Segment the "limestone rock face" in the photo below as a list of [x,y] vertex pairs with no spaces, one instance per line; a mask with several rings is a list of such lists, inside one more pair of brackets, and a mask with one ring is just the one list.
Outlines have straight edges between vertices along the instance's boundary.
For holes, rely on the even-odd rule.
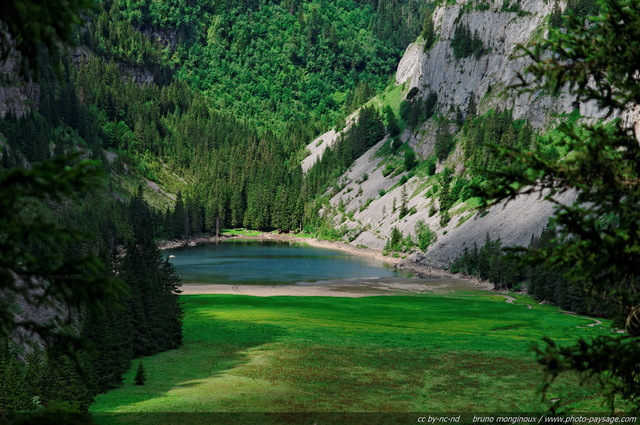
[[[530,63],[530,59],[520,56],[517,46],[539,41],[546,35],[547,17],[556,3],[544,0],[521,0],[515,9],[503,10],[503,0],[483,2],[458,0],[455,4],[437,7],[433,15],[437,39],[427,52],[420,40],[408,46],[397,67],[396,84],[404,84],[404,94],[416,86],[423,98],[433,91],[438,95],[437,111],[452,118],[457,108],[466,116],[470,98],[474,97],[478,112],[483,113],[491,109],[512,109],[514,118],[526,118],[535,128],[542,129],[558,121],[559,115],[571,113],[578,106],[583,117],[603,118],[606,114],[593,103],[575,103],[576,98],[565,94],[554,95],[540,92],[523,94],[509,88],[518,82],[518,77]],[[326,212],[333,215],[335,226],[346,230],[345,240],[355,245],[362,245],[382,250],[394,226],[406,236],[414,236],[418,222],[424,222],[437,234],[438,240],[426,252],[414,257],[423,263],[438,267],[445,267],[468,247],[482,246],[488,233],[492,239],[500,238],[504,245],[527,245],[532,235],[540,233],[553,213],[553,205],[536,195],[520,197],[507,204],[497,205],[481,217],[471,208],[459,205],[451,209],[451,221],[442,225],[438,209],[438,196],[434,194],[437,181],[426,176],[408,178],[405,173],[383,173],[387,158],[376,154],[385,141],[384,139],[357,160],[341,178],[336,189],[331,192],[331,206]],[[423,160],[432,155],[437,124],[433,119],[413,131],[408,130],[401,136]],[[456,29],[463,25],[483,41],[483,55],[456,59],[451,45]],[[331,132],[316,140],[309,148],[310,155],[304,165],[305,171],[321,156],[324,146],[335,142],[341,133]],[[462,149],[459,145],[444,164],[438,164],[435,172],[440,173],[446,166],[458,173],[464,170]],[[640,110],[628,112],[623,118],[640,133]],[[555,198],[561,202],[571,202],[576,194],[564,193]],[[455,131],[455,124],[450,124],[450,131]],[[401,216],[401,210],[410,212]]]
[[396,76],[396,84],[401,84],[407,81],[415,80],[419,81],[423,62],[426,62],[426,56],[422,45],[418,43],[412,43],[407,48],[397,67]]
[[[407,82],[410,87],[418,87],[424,93],[431,90],[437,93],[440,105],[459,107],[465,112],[470,98],[474,96],[482,111],[499,106],[513,109],[514,118],[528,118],[534,126],[541,127],[548,123],[550,113],[564,113],[573,111],[573,99],[568,96],[551,97],[538,94],[519,95],[514,91],[506,89],[518,82],[517,75],[531,62],[517,52],[517,46],[537,41],[545,34],[544,22],[555,3],[542,0],[521,0],[518,12],[502,10],[503,0],[498,0],[480,8],[473,1],[437,8],[433,17],[438,39],[427,53],[419,42],[409,46],[399,64],[396,79],[397,84]],[[456,29],[464,24],[472,33],[482,39],[484,48],[483,54],[477,58],[473,56],[456,59],[451,45]]]

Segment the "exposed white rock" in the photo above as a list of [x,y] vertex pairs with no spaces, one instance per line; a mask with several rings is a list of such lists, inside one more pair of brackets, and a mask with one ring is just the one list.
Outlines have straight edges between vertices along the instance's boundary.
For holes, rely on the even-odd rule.
[[[461,216],[454,220],[443,230],[447,230],[446,234],[441,233],[436,243],[429,248],[426,257],[431,265],[442,267],[447,265],[457,257],[466,248],[472,249],[475,242],[479,248],[484,244],[487,234],[494,240],[500,238],[503,244],[508,246],[519,245],[525,246],[529,244],[531,236],[539,234],[547,223],[548,219],[553,213],[555,207],[552,203],[543,201],[536,193],[531,195],[523,195],[508,203],[502,203],[491,208],[487,214],[483,215],[475,214],[469,219],[460,225],[456,225]],[[568,192],[554,197],[558,202],[569,203],[575,199],[575,193]]]
[[309,153],[302,162],[302,171],[307,172],[322,156],[326,148],[333,145],[337,139],[338,134],[333,128],[316,139],[307,146],[307,152]]
[[412,79],[413,76],[421,69],[421,65],[425,60],[424,56],[425,56],[424,50],[422,44],[416,43],[412,43],[407,48],[397,67],[396,78],[396,84],[401,84]]
[[[432,16],[439,38],[426,53],[422,43],[412,43],[407,49],[397,68],[396,84],[405,84],[407,91],[416,86],[424,98],[432,90],[438,95],[438,110],[445,113],[458,107],[465,113],[470,99],[474,95],[480,113],[496,108],[512,109],[514,118],[526,118],[534,127],[541,128],[558,121],[559,115],[572,112],[576,106],[574,97],[562,93],[556,96],[541,92],[521,94],[508,88],[518,82],[517,77],[531,61],[526,57],[518,57],[517,44],[525,45],[545,36],[545,20],[555,3],[542,0],[521,0],[519,13],[502,11],[502,0],[494,0],[488,9],[477,8],[471,1],[437,8]],[[374,155],[385,141],[383,140],[362,156],[341,179],[342,187],[330,200],[336,214],[334,223],[348,226],[350,243],[383,250],[392,228],[396,227],[405,235],[414,235],[417,221],[424,221],[437,235],[438,239],[422,258],[432,265],[443,267],[462,253],[465,247],[482,246],[488,233],[492,239],[500,238],[504,245],[527,245],[533,234],[539,234],[553,212],[553,204],[543,201],[537,196],[522,196],[507,204],[494,207],[480,218],[473,210],[463,210],[461,205],[451,208],[452,219],[446,226],[441,227],[439,214],[428,215],[439,207],[437,198],[430,195],[431,180],[413,177],[402,186],[395,186],[403,176],[382,176],[383,158]],[[460,25],[466,25],[484,41],[485,53],[481,56],[455,59],[451,45],[455,30]],[[433,154],[437,122],[429,120],[413,132],[407,130],[401,137],[424,159]],[[323,142],[314,141],[309,147],[311,154],[302,165],[305,172],[327,147],[338,138],[334,131],[322,136]],[[591,102],[578,104],[583,117],[603,118],[607,114]],[[458,145],[445,164],[459,173],[463,171],[462,147]],[[627,113],[623,118],[640,133],[640,109]],[[399,215],[403,190],[407,199],[407,208],[416,210],[400,219]],[[571,202],[574,194],[563,194],[557,200]],[[438,163],[437,172],[441,172],[446,165]],[[451,124],[450,131],[455,131],[455,124]]]
[[[522,56],[517,46],[535,42],[545,34],[545,20],[555,3],[542,0],[525,0],[520,3],[521,13],[501,11],[502,1],[497,0],[487,9],[478,10],[467,5],[459,4],[437,8],[433,16],[435,26],[440,37],[426,54],[421,43],[414,43],[409,46],[399,64],[396,76],[396,83],[408,82],[409,87],[420,87],[423,97],[432,90],[437,94],[441,110],[447,110],[452,106],[466,111],[470,97],[474,95],[481,112],[497,107],[513,109],[514,118],[528,118],[534,127],[543,128],[557,115],[571,112],[574,108],[574,98],[565,94],[554,96],[538,93],[521,94],[509,88],[519,83],[518,74],[523,72],[531,60]],[[471,57],[455,59],[451,44],[455,31],[461,25],[465,25],[483,40],[485,51],[479,58]],[[602,113],[594,103],[579,104],[581,115],[589,117],[603,117]]]
[[307,172],[322,156],[327,147],[331,146],[336,142],[340,135],[354,123],[357,118],[358,110],[346,118],[346,127],[339,131],[332,129],[317,138],[307,145],[306,150],[308,153],[302,162],[301,166],[303,172]]

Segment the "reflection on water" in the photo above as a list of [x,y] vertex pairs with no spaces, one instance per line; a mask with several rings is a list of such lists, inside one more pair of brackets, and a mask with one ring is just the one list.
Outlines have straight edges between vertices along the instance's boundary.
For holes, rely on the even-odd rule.
[[213,244],[205,244],[189,247],[166,250],[164,254],[176,268],[184,283],[266,284],[287,284],[299,282],[310,282],[337,279],[408,276],[406,272],[397,271],[370,258],[353,255],[340,251],[314,247],[302,243],[283,241],[253,240],[231,240]]

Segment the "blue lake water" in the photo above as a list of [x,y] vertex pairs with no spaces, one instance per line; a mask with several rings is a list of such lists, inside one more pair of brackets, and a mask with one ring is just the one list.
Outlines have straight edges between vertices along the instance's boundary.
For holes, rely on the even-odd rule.
[[221,242],[167,250],[163,251],[166,257],[176,256],[168,259],[176,268],[179,275],[184,283],[255,284],[285,284],[342,279],[402,276],[410,276],[405,272],[399,272],[372,259],[335,250],[313,247],[303,243],[280,241],[250,240],[231,240]]

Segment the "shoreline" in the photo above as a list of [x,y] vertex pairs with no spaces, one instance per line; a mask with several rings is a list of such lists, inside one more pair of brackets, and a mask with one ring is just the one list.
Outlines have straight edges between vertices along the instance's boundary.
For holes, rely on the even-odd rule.
[[189,246],[195,246],[202,243],[213,243],[218,242],[226,238],[223,237],[207,236],[199,236],[197,237],[193,237],[177,239],[166,240],[158,241],[157,243],[158,249],[163,250],[179,248]]
[[311,238],[300,237],[289,234],[263,233],[256,236],[235,235],[218,237],[212,236],[201,236],[176,240],[162,241],[158,243],[159,249],[163,250],[196,245],[202,243],[213,243],[225,240],[237,239],[244,240],[272,240],[305,243],[314,247],[339,250],[354,255],[370,258],[391,266],[396,269],[409,271],[419,278],[447,278],[460,279],[468,282],[480,289],[494,291],[493,285],[474,277],[451,273],[445,270],[435,268],[409,260],[384,256],[381,251],[368,248],[357,247],[341,241],[330,241]]
[[286,240],[290,241],[305,242],[312,246],[322,248],[335,249],[355,255],[364,256],[390,265],[399,270],[405,270],[414,273],[417,278],[448,278],[459,279],[467,281],[481,289],[494,290],[493,285],[488,282],[481,280],[471,276],[466,276],[435,268],[409,260],[408,258],[396,258],[385,256],[380,251],[369,248],[363,248],[354,246],[341,241],[333,241],[319,240],[315,238],[301,238],[290,235],[280,234],[263,234],[265,239]]

